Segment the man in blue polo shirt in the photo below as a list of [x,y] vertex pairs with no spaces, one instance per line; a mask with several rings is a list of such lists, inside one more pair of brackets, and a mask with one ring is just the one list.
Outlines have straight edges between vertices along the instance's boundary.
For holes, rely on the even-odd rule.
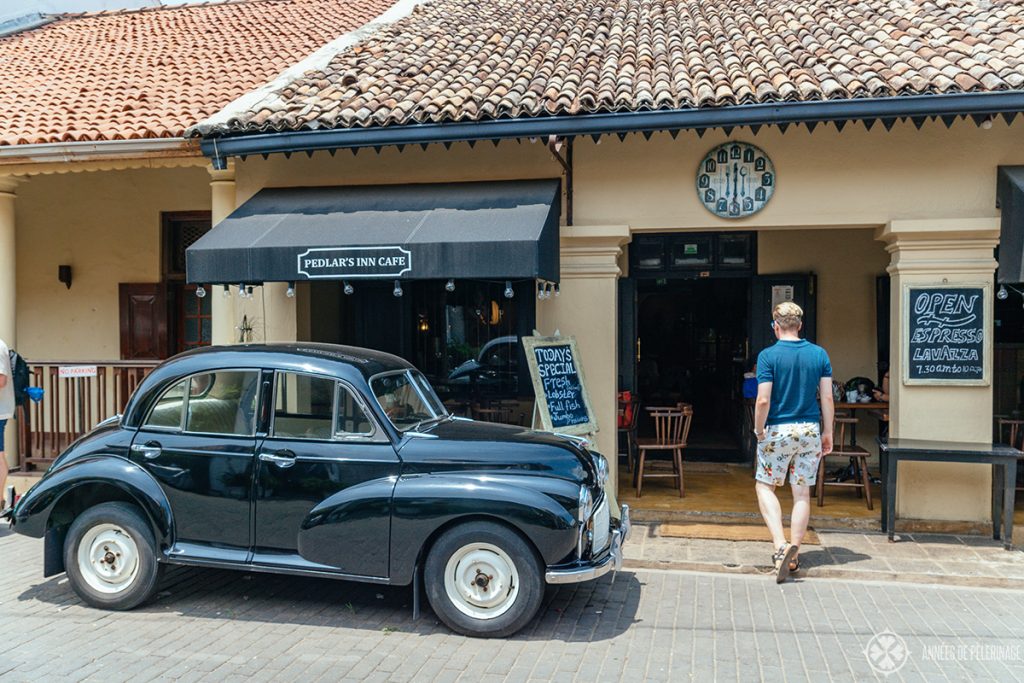
[[[821,456],[832,452],[834,410],[832,390],[832,370],[828,356],[824,349],[799,337],[803,312],[794,302],[782,302],[774,308],[772,326],[778,342],[759,353],[757,365],[758,392],[755,407],[754,431],[758,442],[755,486],[760,510],[772,536],[775,552],[772,557],[778,583],[783,583],[790,573],[799,569],[798,551],[809,522],[810,510],[810,488],[815,484]],[[786,541],[780,504],[774,487],[784,484],[788,472],[794,500],[791,516],[791,543]]]

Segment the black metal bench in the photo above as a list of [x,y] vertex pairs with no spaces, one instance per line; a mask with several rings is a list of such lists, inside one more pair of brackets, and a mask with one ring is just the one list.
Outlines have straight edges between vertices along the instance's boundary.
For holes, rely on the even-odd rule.
[[1024,456],[1024,452],[1007,445],[997,444],[977,444],[947,441],[908,439],[878,439],[882,481],[882,502],[881,521],[882,531],[887,533],[890,541],[894,540],[896,513],[896,499],[898,462],[906,460],[938,462],[984,463],[993,465],[992,506],[993,538],[1000,539],[1000,526],[1005,549],[1011,549],[1017,463]]

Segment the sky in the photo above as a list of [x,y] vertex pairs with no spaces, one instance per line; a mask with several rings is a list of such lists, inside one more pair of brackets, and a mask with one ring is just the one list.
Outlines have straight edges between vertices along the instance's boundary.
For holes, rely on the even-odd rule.
[[47,14],[52,13],[94,11],[164,5],[185,4],[191,0],[1,0],[0,5],[0,23],[25,15],[35,13]]

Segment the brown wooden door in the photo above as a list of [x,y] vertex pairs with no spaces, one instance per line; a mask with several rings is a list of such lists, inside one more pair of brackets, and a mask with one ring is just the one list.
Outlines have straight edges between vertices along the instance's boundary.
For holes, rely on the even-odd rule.
[[165,285],[161,283],[120,283],[119,288],[120,332],[121,360],[160,360],[168,357],[167,311]]

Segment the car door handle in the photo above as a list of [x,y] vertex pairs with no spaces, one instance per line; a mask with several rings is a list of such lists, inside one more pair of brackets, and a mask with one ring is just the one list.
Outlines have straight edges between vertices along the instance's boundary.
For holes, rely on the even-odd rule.
[[282,450],[275,453],[265,452],[258,453],[260,461],[270,462],[282,468],[290,467],[294,465],[296,456],[292,451]]
[[162,452],[162,448],[159,443],[154,442],[150,442],[146,444],[133,444],[131,447],[131,451],[142,455],[146,459],[154,459],[160,456]]

